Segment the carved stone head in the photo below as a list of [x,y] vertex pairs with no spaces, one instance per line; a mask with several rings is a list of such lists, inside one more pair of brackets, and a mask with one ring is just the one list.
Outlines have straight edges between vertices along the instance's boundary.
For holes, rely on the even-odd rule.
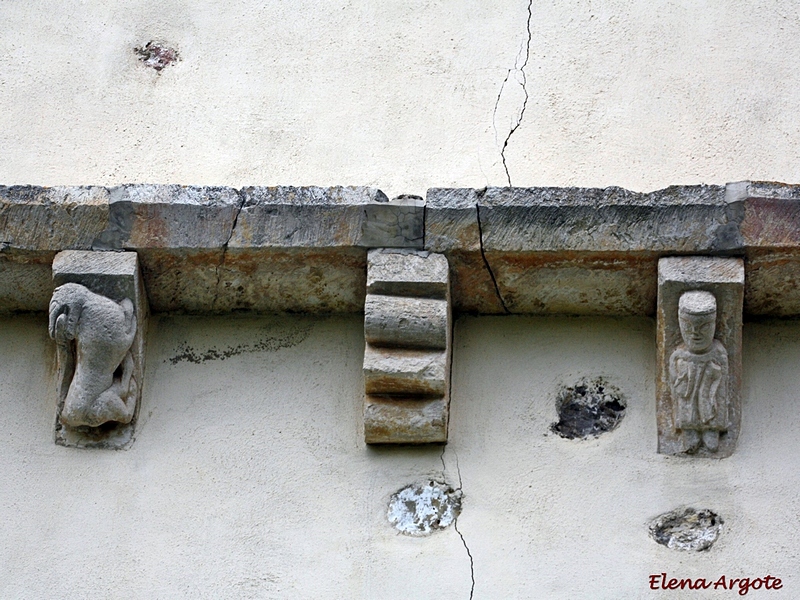
[[689,351],[695,354],[700,354],[709,350],[713,343],[716,325],[717,305],[714,295],[706,291],[687,291],[681,295],[679,302],[679,323],[681,335],[685,344]]

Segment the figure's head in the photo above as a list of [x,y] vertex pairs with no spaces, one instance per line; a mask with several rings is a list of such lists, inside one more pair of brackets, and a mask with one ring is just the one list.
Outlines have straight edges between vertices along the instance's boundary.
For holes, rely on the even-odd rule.
[[679,301],[679,323],[681,335],[688,349],[693,353],[701,353],[707,351],[713,343],[716,323],[716,300],[713,294],[705,291],[689,291],[682,294]]

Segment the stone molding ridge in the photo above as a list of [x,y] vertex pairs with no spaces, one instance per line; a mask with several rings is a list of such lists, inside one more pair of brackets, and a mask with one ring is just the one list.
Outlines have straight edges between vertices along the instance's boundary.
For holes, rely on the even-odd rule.
[[800,313],[800,185],[747,181],[728,184],[675,186],[642,194],[619,188],[431,188],[424,199],[414,196],[386,197],[379,189],[366,187],[219,187],[164,185],[79,186],[72,187],[0,186],[0,312],[46,311],[52,289],[50,266],[56,253],[63,250],[136,250],[153,312],[222,313],[230,311],[334,313],[363,311],[368,248],[405,248],[443,253],[449,261],[453,310],[477,314],[546,314],[655,315],[658,259],[667,256],[733,256],[745,259],[746,278],[744,309],[747,315],[792,316]]

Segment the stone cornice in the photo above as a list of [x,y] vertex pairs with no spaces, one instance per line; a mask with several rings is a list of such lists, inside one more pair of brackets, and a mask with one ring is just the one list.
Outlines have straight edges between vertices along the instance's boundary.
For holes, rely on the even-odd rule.
[[450,264],[454,310],[475,313],[654,315],[658,257],[680,255],[742,256],[746,267],[745,314],[784,317],[800,313],[800,186],[760,182],[742,182],[721,186],[676,186],[650,193],[635,193],[623,189],[541,188],[430,189],[425,200],[411,196],[389,200],[378,189],[359,187],[250,187],[242,189],[169,185],[128,185],[116,187],[0,187],[0,309],[4,311],[46,311],[53,288],[51,262],[60,250],[132,250],[138,253],[153,312],[221,313],[237,310],[307,312],[360,312],[365,302],[367,249],[381,247],[423,249],[445,254]]

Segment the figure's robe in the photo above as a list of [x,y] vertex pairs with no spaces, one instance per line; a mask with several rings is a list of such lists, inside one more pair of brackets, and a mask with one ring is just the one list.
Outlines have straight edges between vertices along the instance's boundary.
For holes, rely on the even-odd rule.
[[714,340],[710,349],[702,354],[693,354],[682,344],[672,353],[669,363],[669,379],[673,403],[674,426],[676,430],[693,430],[704,431],[709,430],[726,431],[728,427],[728,407],[727,396],[728,362],[727,352],[721,342]]

